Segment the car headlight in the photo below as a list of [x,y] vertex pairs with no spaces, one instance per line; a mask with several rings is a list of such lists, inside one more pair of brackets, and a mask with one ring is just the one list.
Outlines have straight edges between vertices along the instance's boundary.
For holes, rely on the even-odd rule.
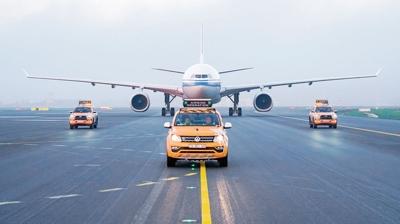
[[337,119],[337,115],[335,114],[333,114],[332,117],[335,121]]
[[75,116],[71,114],[69,117],[71,119],[73,119]]
[[171,140],[175,142],[181,142],[181,138],[178,136],[174,134],[171,136]]
[[90,115],[87,115],[88,120],[89,119],[92,119],[94,117]]
[[214,137],[214,142],[222,143],[224,140],[224,139],[223,135],[219,135]]

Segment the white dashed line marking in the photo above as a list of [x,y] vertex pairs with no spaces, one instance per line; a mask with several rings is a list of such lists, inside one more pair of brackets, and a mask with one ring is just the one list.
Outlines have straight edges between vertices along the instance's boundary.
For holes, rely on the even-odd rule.
[[59,147],[65,147],[67,145],[54,145],[52,146]]
[[138,184],[136,185],[137,187],[146,186],[156,184],[159,182],[147,181],[143,182],[145,183]]
[[124,190],[127,188],[110,188],[112,189],[107,189],[99,190],[100,193],[111,192]]
[[39,144],[29,143],[27,143],[23,145],[27,146],[37,146]]
[[110,150],[113,148],[109,147],[103,147],[100,149],[105,149]]
[[148,151],[143,151],[141,152],[148,153],[152,153],[152,151],[150,151],[146,150]]
[[170,181],[179,179],[179,177],[170,177],[168,178],[164,178],[161,180],[166,181]]
[[198,221],[194,219],[184,219],[183,218],[182,223],[195,223]]
[[98,167],[101,165],[99,164],[74,164],[74,167]]
[[4,202],[0,202],[0,206],[14,204],[19,204],[23,202],[19,201],[2,201]]
[[198,174],[194,172],[190,173],[188,173],[183,176],[193,176]]
[[66,195],[59,195],[47,197],[49,199],[58,199],[69,198],[81,196],[80,194],[70,194]]

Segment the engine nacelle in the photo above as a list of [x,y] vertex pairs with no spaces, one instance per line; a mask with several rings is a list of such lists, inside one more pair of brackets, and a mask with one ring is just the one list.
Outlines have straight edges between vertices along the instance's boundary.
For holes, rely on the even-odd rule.
[[150,105],[150,100],[147,94],[143,93],[139,93],[135,95],[134,95],[131,100],[131,109],[136,112],[143,112],[147,111]]
[[253,104],[255,109],[260,112],[267,112],[271,110],[273,106],[273,102],[271,97],[268,94],[261,92],[257,94],[256,94],[254,98]]

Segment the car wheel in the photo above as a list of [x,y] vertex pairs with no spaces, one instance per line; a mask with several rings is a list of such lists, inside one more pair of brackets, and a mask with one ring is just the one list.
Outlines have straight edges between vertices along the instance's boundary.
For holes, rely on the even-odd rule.
[[170,115],[173,116],[175,115],[175,108],[173,107],[171,108],[170,109]]
[[176,159],[172,158],[167,156],[167,167],[175,167],[176,163]]
[[229,116],[233,116],[233,108],[231,107],[229,107]]
[[240,106],[238,109],[238,116],[242,116],[242,108]]
[[228,156],[225,157],[220,159],[218,159],[218,160],[220,167],[227,167],[228,165]]
[[333,128],[336,129],[337,129],[337,125],[334,125]]
[[161,115],[164,116],[166,116],[166,108],[163,107],[161,111]]
[[316,129],[317,129],[317,125],[315,124],[313,124],[313,128]]
[[70,129],[74,129],[74,126],[72,125],[70,125]]
[[93,129],[94,128],[94,124],[92,124],[91,126],[90,124],[90,129]]

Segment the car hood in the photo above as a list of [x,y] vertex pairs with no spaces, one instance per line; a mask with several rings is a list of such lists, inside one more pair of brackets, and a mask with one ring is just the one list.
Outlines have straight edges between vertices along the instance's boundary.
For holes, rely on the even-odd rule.
[[174,127],[171,129],[171,133],[180,136],[215,136],[221,134],[223,134],[224,130],[220,127],[213,127],[215,126],[209,127],[194,126],[190,127],[186,126],[187,127]]

